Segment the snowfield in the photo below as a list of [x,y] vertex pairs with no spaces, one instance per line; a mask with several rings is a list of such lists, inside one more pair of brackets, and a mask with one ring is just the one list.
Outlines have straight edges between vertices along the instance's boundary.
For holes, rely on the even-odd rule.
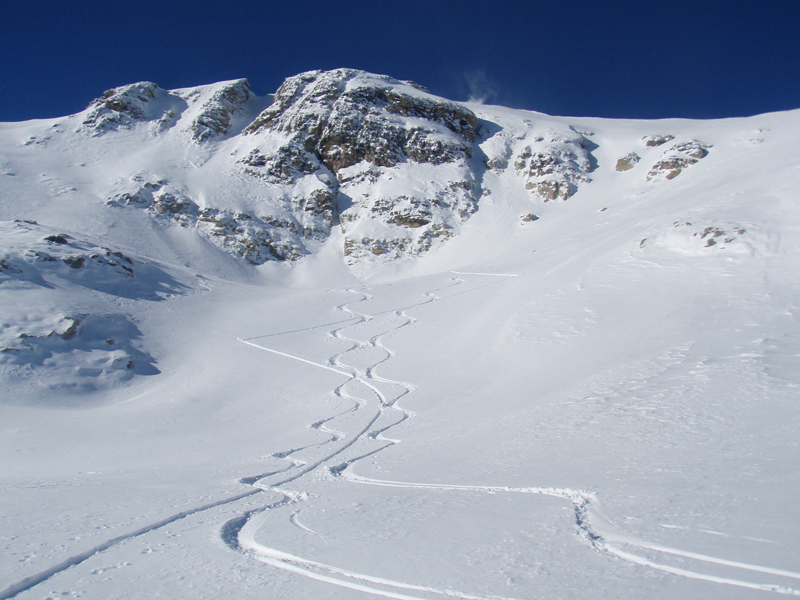
[[[436,177],[475,177],[479,194],[474,212],[453,218],[442,195],[436,211],[452,233],[422,251],[413,245],[346,256],[347,235],[396,236],[395,213],[359,212],[348,227],[321,226],[303,240],[295,227],[272,233],[271,243],[297,244],[298,256],[254,262],[230,247],[250,240],[233,230],[225,244],[209,230],[203,212],[154,210],[167,193],[205,209],[298,219],[273,184],[245,178],[233,166],[249,142],[240,132],[269,104],[236,86],[226,132],[201,117],[230,85],[151,93],[164,107],[140,123],[113,120],[111,133],[87,135],[84,115],[0,126],[0,599],[86,598],[567,599],[765,598],[800,595],[800,162],[800,111],[716,121],[632,121],[558,117],[466,103],[481,124],[470,159],[435,167],[409,161],[375,170],[376,185],[351,184],[366,200],[412,181],[417,195],[451,189]],[[142,207],[120,206],[120,194],[149,190]],[[129,187],[137,173],[157,187]],[[634,155],[630,169],[617,170],[618,159]],[[311,185],[304,173],[291,190]]]

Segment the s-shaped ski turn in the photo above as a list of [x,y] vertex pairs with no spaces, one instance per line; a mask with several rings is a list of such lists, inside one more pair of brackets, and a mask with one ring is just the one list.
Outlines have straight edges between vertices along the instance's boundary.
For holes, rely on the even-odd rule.
[[[363,291],[347,290],[362,297],[357,300],[339,305],[336,309],[352,317],[335,323],[342,326],[330,331],[329,336],[352,345],[323,364],[275,350],[250,340],[239,340],[262,350],[342,375],[348,380],[333,390],[334,395],[353,399],[357,411],[369,411],[365,426],[348,437],[343,435],[336,447],[292,475],[259,487],[285,494],[281,486],[319,468],[325,469],[345,485],[365,485],[474,494],[499,493],[540,495],[558,498],[570,503],[574,513],[577,538],[600,553],[638,565],[682,577],[784,595],[800,596],[800,589],[783,584],[751,581],[743,578],[723,577],[701,572],[701,564],[712,564],[735,568],[752,575],[766,575],[800,581],[800,573],[741,562],[681,550],[639,539],[620,530],[604,515],[596,493],[582,489],[542,487],[477,486],[378,480],[357,475],[353,468],[358,462],[400,442],[386,435],[387,431],[415,416],[400,406],[398,400],[415,390],[412,384],[381,377],[377,369],[392,359],[393,353],[383,342],[382,338],[417,321],[405,311],[443,299],[436,292],[467,282],[462,277],[454,277],[448,286],[427,292],[424,301],[401,308],[370,314],[357,312],[352,306],[369,300],[371,296]],[[464,591],[438,588],[361,573],[297,556],[256,541],[256,533],[267,526],[270,505],[239,520],[237,543],[232,546],[273,567],[325,583],[388,598],[423,600],[430,597],[449,597],[469,600],[480,598],[512,599],[500,595],[480,596]],[[399,321],[395,326],[365,340],[352,337],[351,330],[387,312],[393,313]],[[366,439],[377,440],[384,444],[337,464],[332,464],[345,450]],[[347,355],[362,349],[382,350],[384,355],[370,364],[354,367],[349,364]],[[657,554],[677,556],[693,561],[694,568],[678,568],[638,554],[643,549]],[[515,277],[513,274],[452,273],[475,277],[485,275],[500,278]],[[447,298],[501,282],[497,280],[491,283],[449,293]],[[381,390],[386,385],[403,391],[391,397]],[[352,393],[344,391],[348,384],[360,390]]]

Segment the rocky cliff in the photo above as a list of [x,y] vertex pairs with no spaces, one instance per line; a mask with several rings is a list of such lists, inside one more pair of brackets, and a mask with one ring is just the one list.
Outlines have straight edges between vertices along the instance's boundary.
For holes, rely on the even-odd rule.
[[[81,113],[64,119],[24,143],[35,148],[66,148],[104,173],[89,187],[111,210],[140,211],[158,227],[180,227],[251,264],[296,260],[328,244],[337,244],[346,263],[400,259],[423,253],[455,236],[480,207],[482,198],[520,193],[528,197],[533,211],[538,204],[570,200],[592,182],[599,165],[596,154],[600,146],[588,129],[533,113],[507,115],[485,106],[460,104],[436,96],[416,83],[350,69],[306,72],[286,79],[273,96],[257,97],[244,79],[187,89],[165,90],[148,81],[110,89]],[[709,146],[693,138],[681,139],[663,131],[638,139],[616,163],[616,171],[639,173],[634,167],[644,157],[650,169],[641,175],[653,184],[674,178],[709,154]],[[64,182],[59,193],[82,193],[80,185]]]

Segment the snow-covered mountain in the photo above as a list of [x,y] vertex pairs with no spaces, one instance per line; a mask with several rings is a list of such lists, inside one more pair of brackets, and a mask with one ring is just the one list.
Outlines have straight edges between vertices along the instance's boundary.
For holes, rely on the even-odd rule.
[[0,124],[0,403],[2,483],[0,598],[84,597],[491,598],[689,598],[800,595],[800,519],[793,501],[800,492],[798,271],[800,111],[715,121],[635,121],[561,117],[437,98],[419,84],[349,69],[307,72],[287,79],[272,97],[256,97],[245,80],[168,91],[146,81],[109,90],[81,113],[59,119]]

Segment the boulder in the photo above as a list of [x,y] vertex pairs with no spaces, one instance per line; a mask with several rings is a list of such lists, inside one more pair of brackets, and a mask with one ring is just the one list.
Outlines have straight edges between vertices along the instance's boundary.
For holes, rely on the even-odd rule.
[[635,153],[631,153],[627,155],[618,159],[615,169],[618,172],[622,172],[627,171],[633,168],[635,164],[639,163],[640,157]]

